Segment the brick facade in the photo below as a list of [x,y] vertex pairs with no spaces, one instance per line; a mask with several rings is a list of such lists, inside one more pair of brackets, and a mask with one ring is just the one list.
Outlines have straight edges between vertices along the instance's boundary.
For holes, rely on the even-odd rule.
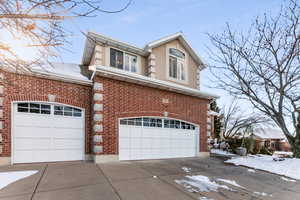
[[91,147],[90,143],[91,139],[91,127],[89,122],[91,121],[91,101],[92,87],[88,86],[47,79],[30,76],[21,75],[5,72],[0,72],[4,74],[5,79],[4,86],[4,91],[5,93],[3,105],[3,112],[4,124],[3,129],[1,132],[2,137],[3,151],[0,156],[7,157],[11,157],[11,109],[12,101],[48,101],[48,95],[56,95],[55,102],[60,103],[66,104],[79,107],[85,109],[85,116],[86,124],[85,128],[86,130],[85,143],[86,141],[85,150],[88,155],[91,151]]
[[209,100],[189,96],[167,91],[162,90],[116,80],[96,76],[94,80],[96,82],[102,83],[103,85],[103,132],[102,138],[103,154],[118,154],[118,118],[140,116],[159,116],[163,117],[165,112],[168,112],[168,117],[188,121],[200,125],[200,152],[207,152],[207,113]]
[[94,77],[94,85],[83,85],[47,79],[39,77],[25,75],[21,75],[0,71],[4,75],[5,79],[3,94],[0,97],[4,97],[3,106],[0,105],[0,110],[3,110],[3,115],[0,119],[3,123],[3,129],[0,130],[1,137],[2,153],[0,151],[0,157],[11,157],[11,110],[13,101],[41,101],[48,102],[49,95],[55,95],[55,103],[61,103],[79,107],[85,109],[85,129],[86,134],[85,139],[85,153],[90,154],[94,152],[98,155],[114,155],[118,154],[118,119],[123,117],[146,116],[164,116],[167,112],[169,117],[186,121],[200,125],[200,151],[203,152],[207,151],[207,113],[209,100],[189,96],[173,92],[153,88],[97,76]]

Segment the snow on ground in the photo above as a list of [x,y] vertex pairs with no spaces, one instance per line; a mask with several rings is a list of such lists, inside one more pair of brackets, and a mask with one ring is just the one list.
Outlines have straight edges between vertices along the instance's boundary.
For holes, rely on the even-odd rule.
[[252,169],[248,169],[248,172],[255,173],[256,171]]
[[260,192],[254,191],[256,192],[252,192],[256,195],[261,196],[268,196],[272,197],[272,194],[269,194],[264,192]]
[[191,170],[191,168],[186,167],[182,167],[182,169],[184,172],[189,173]]
[[215,199],[204,197],[200,197],[199,200],[213,200]]
[[289,182],[296,182],[296,180],[290,179],[283,177],[280,178],[283,180]]
[[222,185],[210,180],[207,176],[197,175],[195,176],[184,176],[188,179],[179,180],[175,180],[176,183],[182,185],[191,192],[208,192],[213,191],[217,192],[219,188],[220,189],[223,189],[232,191],[232,189],[225,185]]
[[7,186],[8,185],[19,180],[30,176],[38,172],[39,171],[34,170],[32,171],[20,171],[4,172],[0,172],[0,190]]
[[234,186],[237,187],[245,189],[246,188],[242,186],[237,183],[235,182],[237,181],[232,180],[222,179],[218,178],[217,181],[219,182],[223,182]]
[[237,155],[226,151],[224,151],[220,149],[211,149],[210,152],[214,154],[223,155],[232,156],[234,156]]
[[227,160],[225,163],[231,163],[237,165],[245,166],[256,169],[267,171],[273,173],[300,180],[300,172],[299,168],[300,164],[300,159],[292,158],[286,158],[285,160],[281,161],[274,161],[272,156],[262,155],[249,155],[251,156],[242,157],[238,157]]

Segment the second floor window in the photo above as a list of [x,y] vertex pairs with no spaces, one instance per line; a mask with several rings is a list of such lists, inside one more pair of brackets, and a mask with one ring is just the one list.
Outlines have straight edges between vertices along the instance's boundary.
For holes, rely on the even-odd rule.
[[185,54],[177,49],[171,48],[169,50],[169,77],[174,78],[178,80],[186,80],[185,60]]
[[132,72],[136,72],[137,70],[137,56],[133,55],[114,49],[111,48],[110,51],[110,66],[113,67],[124,70]]

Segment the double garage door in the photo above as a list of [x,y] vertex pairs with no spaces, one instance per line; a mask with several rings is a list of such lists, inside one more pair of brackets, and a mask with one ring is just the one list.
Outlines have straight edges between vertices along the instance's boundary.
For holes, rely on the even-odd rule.
[[199,147],[199,128],[193,124],[178,120],[162,118],[142,117],[138,118],[121,119],[119,122],[119,160],[130,160],[153,159],[185,157],[192,157],[196,156],[197,150]]
[[55,104],[28,102],[14,104],[13,109],[13,163],[47,162],[60,161],[83,160],[84,156],[84,112],[80,109],[68,106]]

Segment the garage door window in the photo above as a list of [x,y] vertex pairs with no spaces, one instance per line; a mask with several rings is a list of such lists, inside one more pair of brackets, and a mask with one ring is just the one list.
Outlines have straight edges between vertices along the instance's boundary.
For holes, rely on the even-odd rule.
[[46,104],[30,103],[18,103],[18,107],[17,108],[18,112],[27,113],[46,114],[51,114],[51,106]]
[[79,109],[67,106],[54,106],[54,115],[68,116],[81,117],[82,115],[82,111]]
[[189,123],[178,120],[169,119],[153,118],[148,117],[144,117],[142,118],[137,118],[121,119],[120,122],[121,125],[141,126],[146,127],[150,127],[167,128],[182,129],[195,130],[195,126]]

